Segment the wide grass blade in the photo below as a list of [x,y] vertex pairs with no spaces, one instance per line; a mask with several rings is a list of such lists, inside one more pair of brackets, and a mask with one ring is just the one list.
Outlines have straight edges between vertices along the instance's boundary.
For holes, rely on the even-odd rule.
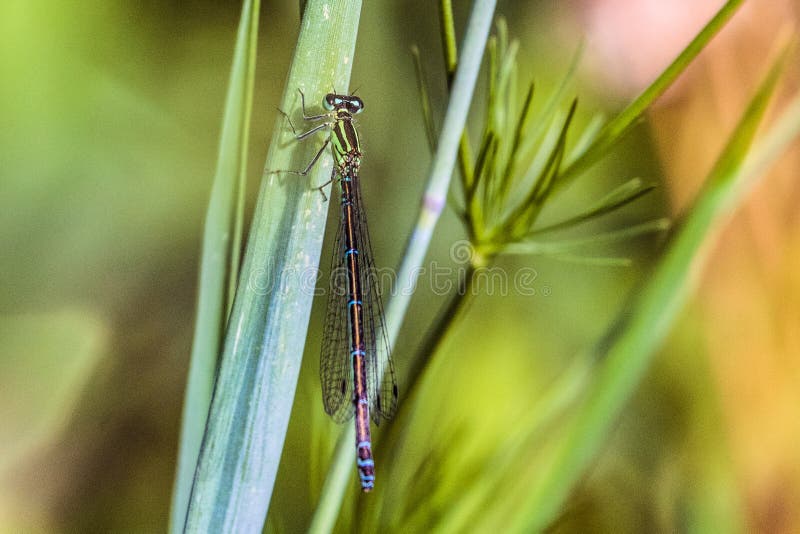
[[238,277],[243,221],[243,203],[247,165],[247,153],[254,78],[260,0],[244,0],[242,9],[226,101],[218,150],[217,165],[205,221],[200,268],[196,319],[188,379],[185,393],[179,449],[170,516],[170,533],[182,532],[192,484],[211,399],[224,326],[231,307]]
[[[746,184],[775,159],[800,129],[800,113],[796,102],[788,118],[790,125],[782,121],[769,137],[745,160],[756,129],[773,91],[786,52],[775,62],[756,93],[690,211],[679,225],[662,259],[643,287],[634,293],[630,303],[602,341],[588,355],[589,360],[597,362],[594,376],[555,450],[554,456],[545,463],[544,471],[526,496],[520,509],[525,511],[515,522],[516,531],[541,531],[554,520],[571,490],[600,450],[611,426],[648,368],[653,356],[691,292],[702,257],[719,226],[742,200]],[[775,140],[775,135],[780,135],[780,142]]]
[[[287,428],[305,342],[320,254],[328,205],[312,186],[326,182],[331,172],[331,159],[326,153],[308,177],[267,174],[262,183],[234,302],[226,332],[221,362],[192,491],[186,525],[188,532],[261,532],[268,509]],[[299,89],[303,90],[310,106],[315,104],[332,87],[347,88],[360,16],[361,1],[309,0],[306,4],[297,45],[280,106],[292,116],[299,116]],[[278,116],[265,170],[303,168],[322,142],[296,143],[282,116]]]

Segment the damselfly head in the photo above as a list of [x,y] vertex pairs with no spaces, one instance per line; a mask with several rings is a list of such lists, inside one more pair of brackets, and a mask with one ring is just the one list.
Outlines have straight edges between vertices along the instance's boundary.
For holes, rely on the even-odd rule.
[[362,111],[364,107],[364,103],[359,97],[350,95],[341,95],[333,93],[328,93],[323,100],[323,107],[329,111],[344,109],[351,114],[356,114]]

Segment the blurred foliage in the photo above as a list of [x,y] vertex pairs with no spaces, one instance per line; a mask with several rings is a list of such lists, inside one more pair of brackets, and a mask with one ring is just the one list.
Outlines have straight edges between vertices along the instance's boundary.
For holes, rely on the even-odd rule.
[[[89,0],[83,3],[6,0],[0,6],[0,180],[0,266],[4,291],[0,292],[0,396],[4,439],[0,447],[0,531],[162,531],[167,523],[182,398],[190,350],[202,224],[211,185],[240,3],[202,1],[191,4]],[[449,339],[425,380],[416,407],[403,422],[404,446],[375,454],[389,476],[384,494],[361,499],[351,493],[337,529],[356,531],[355,510],[389,530],[430,527],[445,511],[448,497],[470,483],[485,457],[496,453],[497,438],[515,427],[573,354],[597,339],[622,307],[623,299],[659,252],[658,242],[643,240],[611,246],[613,254],[634,259],[631,269],[602,268],[536,259],[535,297],[480,295],[468,311],[468,325]],[[767,486],[751,486],[732,458],[728,421],[718,396],[726,387],[709,367],[708,315],[694,302],[663,350],[600,457],[569,503],[555,531],[736,530],[752,522],[752,502],[783,515],[769,523],[790,532],[791,512],[782,512]],[[430,163],[408,49],[440,50],[435,8],[422,0],[408,2],[364,3],[352,80],[368,107],[360,121],[364,147],[364,191],[378,264],[396,265]],[[268,532],[297,532],[306,528],[339,430],[320,410],[317,358],[324,301],[313,316],[292,418],[269,515]],[[255,198],[278,97],[296,37],[298,2],[264,2],[253,119],[248,203]],[[533,72],[544,95],[556,88],[579,39],[561,2],[502,2],[510,33],[520,39],[520,71]],[[640,126],[587,179],[565,191],[541,216],[544,225],[571,216],[633,175],[660,182],[662,166],[645,127]],[[419,288],[394,355],[401,371],[445,299],[431,288]],[[670,212],[663,187],[604,220],[587,225],[595,233]],[[463,266],[449,257],[450,244],[464,236],[460,221],[449,211],[439,226],[428,260],[454,269],[451,282]],[[613,112],[617,106],[587,81],[580,89],[582,109]],[[503,502],[493,495],[484,503],[487,523],[502,524]],[[430,81],[433,109],[442,109],[447,81],[434,75]],[[509,270],[532,266],[528,259],[506,256],[499,264]],[[787,466],[784,496],[799,491],[794,471]],[[440,72],[438,52],[423,56],[426,73]],[[467,5],[456,4],[455,25],[463,28]],[[791,410],[772,425],[796,426]],[[592,120],[579,111],[573,121],[581,128]],[[550,435],[546,432],[529,445],[546,447]],[[708,523],[718,517],[730,518],[730,526]],[[734,303],[746,311],[748,294]]]
[[101,319],[79,309],[66,309],[58,312],[43,314],[6,315],[0,327],[0,338],[3,342],[0,358],[0,375],[5,386],[0,393],[0,418],[3,422],[0,443],[0,475],[13,469],[15,463],[22,461],[25,454],[63,429],[64,421],[69,418],[82,389],[91,375],[100,355],[105,349],[107,335],[106,328]]

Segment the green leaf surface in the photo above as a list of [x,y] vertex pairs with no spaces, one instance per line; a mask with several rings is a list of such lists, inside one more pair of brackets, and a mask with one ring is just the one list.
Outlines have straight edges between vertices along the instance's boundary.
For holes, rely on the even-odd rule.
[[[262,182],[234,302],[225,335],[222,357],[190,500],[186,526],[188,532],[261,532],[270,500],[288,424],[307,331],[328,205],[313,186],[326,182],[331,172],[331,160],[327,152],[307,177],[266,173]],[[305,93],[308,106],[315,106],[330,87],[347,88],[360,16],[361,1],[307,1],[297,45],[280,107],[294,117],[299,117],[299,88]],[[265,170],[302,169],[322,143],[321,136],[307,143],[296,143],[282,116],[278,116]]]

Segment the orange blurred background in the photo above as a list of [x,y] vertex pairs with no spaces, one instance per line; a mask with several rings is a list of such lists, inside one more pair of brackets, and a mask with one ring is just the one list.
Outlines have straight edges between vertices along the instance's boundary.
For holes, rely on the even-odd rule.
[[[796,145],[769,173],[721,232],[703,274],[699,292],[692,306],[702,318],[702,340],[707,346],[714,381],[724,415],[725,432],[735,464],[737,481],[752,532],[800,532],[800,208],[800,146]],[[777,36],[795,31],[800,25],[800,4],[791,0],[754,0],[746,2],[730,23],[648,114],[650,129],[665,175],[674,215],[688,208],[746,105],[774,55]],[[589,33],[588,47],[595,71],[608,74],[608,89],[629,100],[657,75],[721,5],[721,1],[586,0],[577,14]],[[800,64],[795,53],[790,60],[767,123],[800,88]]]

